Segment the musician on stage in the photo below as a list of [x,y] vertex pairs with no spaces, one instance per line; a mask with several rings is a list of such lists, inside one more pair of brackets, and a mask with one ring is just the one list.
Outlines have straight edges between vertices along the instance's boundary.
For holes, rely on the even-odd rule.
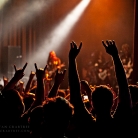
[[60,58],[57,57],[55,51],[51,51],[49,54],[49,56],[47,62],[47,74],[46,74],[48,78],[50,78],[52,81],[54,79],[55,75],[57,69],[60,69],[66,65],[62,64],[61,65],[61,61]]
[[120,55],[123,65],[127,65],[130,61],[132,64],[132,56],[130,50],[130,48],[128,44],[123,44],[122,46],[122,50],[120,51]]
[[56,55],[55,51],[51,51],[49,54],[48,61],[47,60],[48,70],[52,70],[55,69],[60,68],[61,62],[61,61]]

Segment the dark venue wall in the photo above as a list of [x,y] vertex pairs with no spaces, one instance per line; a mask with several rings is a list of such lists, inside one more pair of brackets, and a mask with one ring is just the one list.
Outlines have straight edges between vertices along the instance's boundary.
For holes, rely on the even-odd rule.
[[3,75],[9,77],[7,78],[11,78],[14,74],[15,72],[13,66],[14,65],[16,65],[18,69],[19,67],[20,69],[22,57],[21,52],[21,47],[19,46],[5,46],[3,47],[2,48],[1,63],[1,72]]

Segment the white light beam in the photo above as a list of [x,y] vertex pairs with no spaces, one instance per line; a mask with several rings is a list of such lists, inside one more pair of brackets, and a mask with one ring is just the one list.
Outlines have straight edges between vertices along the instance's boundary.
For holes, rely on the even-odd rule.
[[[39,49],[34,55],[32,59],[32,57],[30,57],[30,63],[35,63],[35,62],[39,64],[40,66],[44,66],[45,65],[50,51],[54,50],[55,52],[57,48],[58,49],[61,44],[66,38],[72,29],[73,27],[79,19],[82,14],[88,5],[90,1],[91,0],[83,0],[75,7],[76,8],[72,10],[53,30],[45,40],[40,44],[39,45],[40,48]],[[31,69],[34,68],[33,66]]]

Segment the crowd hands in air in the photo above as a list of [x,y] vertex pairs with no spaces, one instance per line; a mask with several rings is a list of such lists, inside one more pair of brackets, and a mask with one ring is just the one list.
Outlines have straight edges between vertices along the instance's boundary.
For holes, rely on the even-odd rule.
[[[70,43],[70,48],[68,56],[68,82],[69,86],[66,92],[60,89],[60,84],[64,81],[64,77],[66,73],[66,69],[62,71],[57,69],[53,85],[48,92],[47,89],[47,81],[45,77],[45,72],[47,68],[47,64],[44,68],[38,68],[36,62],[34,65],[36,72],[31,72],[25,88],[24,84],[21,80],[24,75],[24,71],[27,67],[27,62],[22,69],[17,69],[14,64],[15,73],[13,77],[10,81],[5,77],[3,77],[4,85],[1,92],[0,101],[1,102],[0,107],[0,121],[1,125],[0,132],[1,137],[11,137],[11,136],[39,138],[61,138],[65,137],[72,138],[82,138],[105,137],[121,137],[129,136],[133,137],[137,136],[138,118],[138,108],[137,104],[138,98],[138,87],[135,85],[128,85],[124,69],[120,59],[117,47],[115,41],[106,41],[102,41],[102,44],[105,49],[106,53],[110,55],[112,59],[114,64],[114,68],[118,85],[118,90],[116,93],[111,86],[107,85],[92,86],[94,85],[90,84],[85,80],[80,80],[77,67],[77,57],[82,50],[82,41],[78,47],[74,41]],[[14,126],[19,126],[22,128],[13,127],[13,129],[19,129],[19,132],[11,132],[11,127],[10,128],[9,133],[3,132],[4,127],[5,125],[7,130],[11,125]],[[35,74],[36,76],[36,83],[33,83]],[[27,126],[29,128],[24,128],[20,126]],[[25,129],[29,129],[29,131],[24,131]]]

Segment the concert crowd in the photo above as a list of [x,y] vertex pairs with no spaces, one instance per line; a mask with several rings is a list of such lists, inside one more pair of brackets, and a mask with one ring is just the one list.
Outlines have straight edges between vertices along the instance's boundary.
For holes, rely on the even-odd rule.
[[[99,52],[99,62],[93,62],[89,67],[90,70],[89,77],[85,76],[86,79],[81,80],[79,76],[80,76],[77,66],[77,58],[82,51],[83,42],[78,45],[73,41],[70,44],[70,49],[68,52],[68,66],[63,70],[64,65],[56,55],[54,51],[50,52],[46,66],[42,68],[38,67],[36,62],[34,65],[35,72],[30,71],[30,75],[26,86],[24,86],[24,82],[20,80],[25,76],[24,72],[27,67],[27,63],[19,69],[14,65],[15,74],[11,80],[9,80],[5,77],[3,77],[4,85],[1,85],[0,104],[0,137],[4,138],[9,137],[48,138],[83,138],[106,137],[137,137],[138,119],[138,86],[130,84],[127,74],[125,65],[131,66],[131,61],[125,57],[125,54],[120,55],[120,53],[114,40],[109,40],[100,42],[105,49],[106,53],[110,55],[112,71],[115,76],[106,82],[105,78],[110,75],[109,71],[107,70],[108,62],[105,69],[103,66],[99,68],[100,64],[100,56],[101,58],[103,53]],[[65,91],[60,87],[64,79],[66,72],[68,72],[68,87]],[[97,82],[97,76],[95,78],[95,73],[101,79]],[[98,74],[93,70],[98,68]],[[87,67],[86,71],[89,72]]]

